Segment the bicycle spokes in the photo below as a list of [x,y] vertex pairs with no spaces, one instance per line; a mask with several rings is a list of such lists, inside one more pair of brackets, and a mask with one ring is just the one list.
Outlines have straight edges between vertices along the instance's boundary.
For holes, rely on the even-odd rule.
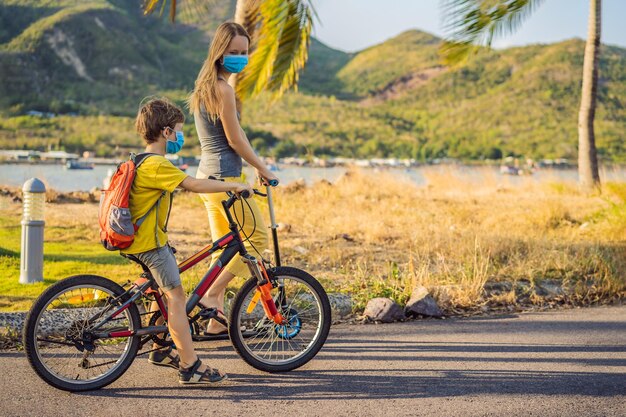
[[[128,349],[132,338],[122,337],[99,339],[93,329],[95,323],[100,322],[113,312],[116,306],[109,302],[116,297],[108,288],[86,285],[81,285],[68,288],[54,295],[40,312],[36,323],[34,346],[37,356],[46,370],[61,380],[73,383],[90,382],[103,378],[109,373],[113,371]],[[129,329],[131,325],[128,312],[124,312],[117,317],[106,322],[98,329],[97,333],[121,331]]]
[[233,320],[237,320],[237,326],[230,329],[241,329],[237,335],[231,334],[231,338],[235,339],[241,336],[242,356],[249,355],[256,361],[269,365],[283,365],[295,363],[314,348],[321,338],[326,323],[329,319],[324,311],[325,294],[321,295],[308,281],[300,277],[284,275],[275,280],[275,287],[270,283],[268,289],[271,305],[278,313],[283,320],[276,322],[268,311],[262,292],[255,286],[250,285],[242,289],[246,294],[241,294],[242,299],[241,306],[237,305],[233,306]]

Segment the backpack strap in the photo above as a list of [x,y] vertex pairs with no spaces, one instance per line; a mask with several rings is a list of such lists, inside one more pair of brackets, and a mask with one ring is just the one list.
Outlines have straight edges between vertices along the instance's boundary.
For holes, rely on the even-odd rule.
[[[159,197],[155,203],[152,206],[144,215],[139,218],[135,224],[135,228],[138,229],[139,227],[147,217],[153,209],[157,208],[157,217],[158,215],[158,207],[160,203],[160,201],[166,193],[166,191],[162,191],[161,195]],[[169,212],[168,215],[169,217]]]
[[[151,212],[154,209],[156,209],[155,224],[155,239],[158,248],[162,247],[158,237],[158,217],[159,209],[162,198],[166,195],[167,191],[163,190],[161,194],[157,200],[153,205],[144,215],[139,218],[135,224],[135,232]],[[141,164],[149,157],[153,155],[159,155],[155,153],[146,153],[137,154],[131,153],[130,158],[135,164],[135,169],[138,169]],[[167,212],[165,224],[163,230],[166,233],[170,215],[173,202],[173,193],[170,193],[169,203],[169,207]]]
[[[156,202],[151,209],[156,207],[155,220],[155,240],[158,248],[161,248],[162,246],[160,243],[158,236],[158,227],[159,229],[158,220],[159,208],[161,200],[165,195],[167,191],[163,190],[160,195]],[[169,217],[169,212],[168,215]]]
[[[158,238],[158,208],[160,204],[161,199],[168,193],[164,190],[159,198],[155,204],[156,208],[155,234],[155,238],[157,245],[159,248],[162,246]],[[169,205],[164,226],[163,232],[167,233],[167,228],[169,220],[173,202],[173,197],[174,193],[173,192],[169,194]]]
[[[157,245],[157,247],[161,247],[158,237],[158,209],[160,205],[160,202],[166,193],[166,191],[162,191],[161,195],[159,197],[156,202],[152,205],[148,211],[136,221],[134,225],[135,231],[139,230],[138,229],[152,211],[156,208],[155,229],[155,238]],[[159,154],[153,153],[142,153],[138,154],[130,153],[130,159],[135,163],[135,170],[137,170],[141,164],[151,156]],[[171,198],[170,200],[170,211],[171,209]],[[169,210],[167,219],[169,220]],[[166,225],[167,227],[167,220]]]
[[164,227],[164,232],[167,232],[167,228],[169,220],[173,202],[173,200],[174,192],[170,193],[169,204],[169,206],[168,210]]
[[159,155],[155,153],[151,153],[145,152],[143,153],[136,154],[134,153],[130,153],[130,155],[129,159],[133,161],[135,165],[135,169],[138,169],[141,164],[149,157],[155,155]]

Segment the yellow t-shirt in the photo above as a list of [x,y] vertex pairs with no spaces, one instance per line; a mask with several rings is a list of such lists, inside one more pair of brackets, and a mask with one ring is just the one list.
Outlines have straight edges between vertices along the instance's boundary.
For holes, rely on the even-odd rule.
[[[133,223],[135,223],[150,210],[148,215],[135,233],[135,238],[131,246],[121,251],[122,253],[133,254],[144,252],[163,246],[168,242],[167,234],[164,230],[170,204],[171,194],[174,190],[188,175],[174,166],[171,162],[161,155],[151,155],[144,160],[137,170],[130,194],[129,204]],[[164,191],[166,191],[159,203],[158,207],[152,208]],[[158,217],[158,228],[156,223]]]

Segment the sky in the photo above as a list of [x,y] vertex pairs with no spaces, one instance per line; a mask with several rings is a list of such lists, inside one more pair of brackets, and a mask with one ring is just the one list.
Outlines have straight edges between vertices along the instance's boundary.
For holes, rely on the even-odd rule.
[[[312,0],[319,19],[315,24],[313,36],[331,47],[348,52],[354,52],[382,42],[410,29],[419,29],[443,37],[445,33],[442,22],[441,9],[441,0]],[[575,37],[586,39],[589,0],[544,0],[540,7],[530,16],[514,34],[496,40],[492,46],[500,48],[538,43],[552,43]],[[602,43],[626,47],[626,0],[602,0]]]

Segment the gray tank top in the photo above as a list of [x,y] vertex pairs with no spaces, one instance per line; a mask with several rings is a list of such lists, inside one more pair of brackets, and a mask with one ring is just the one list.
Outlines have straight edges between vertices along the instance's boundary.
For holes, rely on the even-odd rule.
[[242,159],[229,145],[221,120],[218,118],[214,124],[208,116],[203,105],[200,110],[194,113],[194,120],[201,147],[201,158],[198,170],[207,176],[212,176],[219,179],[227,177],[237,177],[241,176],[242,168]]

